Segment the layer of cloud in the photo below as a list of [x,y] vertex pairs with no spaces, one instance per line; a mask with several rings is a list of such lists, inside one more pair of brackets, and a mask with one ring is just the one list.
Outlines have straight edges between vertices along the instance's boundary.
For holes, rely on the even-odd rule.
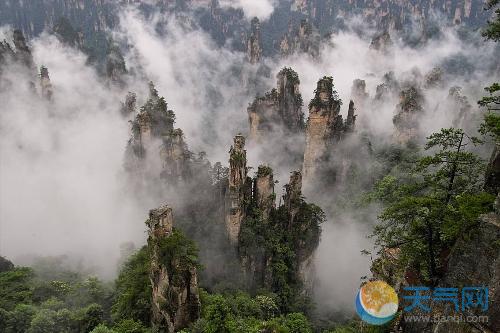
[[229,7],[238,8],[242,9],[246,17],[250,19],[254,17],[257,17],[262,20],[266,20],[270,17],[274,10],[275,4],[276,6],[275,0],[250,0],[252,1],[244,0],[221,0],[220,3],[221,7]]

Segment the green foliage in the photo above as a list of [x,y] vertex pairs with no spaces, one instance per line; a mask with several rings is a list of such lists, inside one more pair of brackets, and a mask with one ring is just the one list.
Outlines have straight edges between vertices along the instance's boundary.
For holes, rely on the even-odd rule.
[[4,320],[5,325],[3,328],[6,333],[27,332],[30,326],[30,324],[37,311],[35,307],[31,305],[22,304],[18,304],[12,312],[4,312]]
[[114,326],[113,330],[117,333],[150,333],[151,331],[144,326],[140,321],[135,321],[131,319],[127,319],[125,320],[121,320],[118,324]]
[[500,0],[488,0],[486,8],[486,10],[490,10],[494,8],[495,8],[495,12],[496,18],[492,21],[488,21],[488,25],[487,26],[484,30],[483,32],[483,36],[487,38],[497,42],[500,41],[500,10],[499,3],[500,5]]
[[247,217],[242,225],[239,236],[239,246],[238,250],[241,256],[251,257],[258,261],[264,258],[270,258],[270,265],[266,268],[270,270],[272,279],[269,291],[277,294],[279,307],[283,312],[298,311],[303,311],[310,308],[310,304],[302,302],[301,294],[302,286],[298,278],[299,255],[306,256],[314,251],[318,244],[321,231],[320,225],[325,221],[324,213],[318,206],[306,203],[302,198],[298,202],[293,203],[295,211],[292,226],[290,212],[287,207],[281,206],[277,209],[272,209],[269,218],[265,221],[260,210],[255,207],[255,203],[252,204]]
[[[337,101],[341,106],[342,102],[340,99],[336,90],[334,90],[333,79],[331,76],[325,76],[320,80],[318,82],[317,87],[315,91],[315,97],[310,101],[309,106],[309,110],[313,107],[319,108],[328,107],[333,103]],[[320,97],[320,90],[324,90],[331,93],[331,97],[329,101],[323,102]]]
[[183,232],[175,228],[169,237],[161,238],[158,244],[159,248],[159,259],[162,264],[166,265],[167,270],[171,275],[171,279],[181,278],[180,274],[185,270],[194,267],[199,267],[198,258],[198,250],[195,243],[190,239],[185,236]]
[[90,333],[117,333],[116,331],[109,328],[103,324],[101,324],[99,325],[93,329]]
[[263,325],[264,329],[272,330],[272,332],[295,333],[312,333],[313,331],[311,325],[308,321],[306,317],[301,313],[290,313],[285,316],[279,317],[271,320]]
[[424,280],[431,284],[435,282],[440,273],[441,263],[439,259],[441,253],[452,246],[458,237],[476,223],[479,215],[492,209],[493,196],[482,192],[484,163],[468,149],[479,143],[477,139],[466,135],[461,129],[442,129],[441,131],[430,136],[425,149],[434,153],[419,159],[409,175],[389,175],[377,183],[372,193],[373,197],[384,203],[385,208],[379,217],[382,222],[375,229],[376,244],[384,251],[388,248],[397,248],[401,250],[400,259],[402,266],[410,264],[419,270]]
[[75,318],[78,323],[80,333],[81,332],[90,332],[96,327],[103,322],[103,318],[104,314],[102,307],[98,304],[90,304],[90,305],[80,310],[76,313]]
[[500,141],[500,115],[496,112],[500,110],[500,83],[495,83],[490,86],[484,89],[489,93],[489,96],[484,97],[477,103],[481,106],[486,107],[487,111],[484,121],[480,126],[480,130],[481,134],[486,135],[491,135],[497,143]]
[[285,316],[280,316],[275,300],[270,296],[260,295],[253,298],[246,294],[241,292],[234,294],[221,295],[219,294],[212,295],[202,292],[202,318],[198,322],[194,324],[190,331],[195,333],[236,333],[245,332],[252,333],[269,332],[306,333],[312,332],[311,326],[307,319],[303,314],[297,313],[292,313]]
[[272,175],[273,171],[271,167],[264,165],[260,165],[258,168],[257,175],[260,177],[269,176],[267,175]]
[[0,274],[0,308],[9,311],[13,310],[18,304],[27,304],[31,303],[32,289],[30,282],[34,275],[33,270],[29,268],[14,268],[14,269],[1,273]]
[[127,261],[123,266],[116,281],[116,297],[112,308],[113,318],[117,321],[124,319],[134,319],[146,324],[150,323],[151,294],[151,288],[149,278],[149,271],[150,267],[149,256],[149,250],[145,245]]

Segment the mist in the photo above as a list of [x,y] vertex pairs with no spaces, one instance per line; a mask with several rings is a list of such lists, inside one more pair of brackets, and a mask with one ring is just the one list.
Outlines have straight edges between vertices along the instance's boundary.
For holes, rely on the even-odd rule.
[[[331,43],[324,43],[318,59],[300,53],[285,59],[265,59],[261,65],[248,64],[244,54],[221,48],[205,33],[172,17],[157,17],[147,20],[132,8],[120,13],[120,26],[112,35],[127,47],[125,58],[130,74],[124,89],[108,85],[87,62],[82,53],[61,44],[55,37],[45,34],[31,41],[35,65],[48,67],[55,96],[49,103],[30,91],[29,82],[39,82],[31,73],[11,67],[4,75],[4,80],[15,83],[0,92],[0,253],[20,264],[26,257],[68,254],[95,268],[96,273],[106,278],[115,277],[122,243],[131,241],[139,246],[145,242],[145,221],[149,209],[174,198],[153,196],[138,198],[128,184],[123,169],[124,151],[130,135],[128,121],[120,113],[121,103],[128,91],[137,92],[139,107],[147,97],[147,83],[152,80],[176,114],[176,126],[182,129],[191,152],[205,151],[209,160],[227,165],[229,148],[236,133],[248,134],[247,106],[254,98],[275,86],[275,76],[283,66],[292,67],[299,75],[306,116],[308,102],[312,99],[318,78],[332,75],[335,87],[344,103],[340,113],[346,114],[354,79],[364,79],[371,99],[386,72],[393,71],[399,82],[422,82],[425,74],[459,56],[475,66],[472,73],[446,74],[444,86],[425,89],[425,114],[422,119],[423,137],[442,127],[450,127],[456,110],[444,104],[450,87],[460,85],[473,106],[482,94],[482,87],[488,85],[497,73],[493,70],[496,49],[488,44],[474,45],[479,36],[466,43],[458,38],[457,30],[451,28],[443,32],[441,37],[415,49],[406,46],[396,37],[389,53],[370,50],[370,39],[349,30],[332,35]],[[372,218],[360,221],[357,212],[335,211],[333,202],[344,195],[341,185],[326,192],[305,192],[306,200],[319,204],[328,216],[316,256],[318,306],[330,310],[351,310],[354,296],[362,277],[369,274],[370,259],[361,255],[361,250],[374,246],[367,237],[376,221],[377,209],[372,207],[364,215]],[[357,109],[357,128],[351,143],[343,143],[339,155],[369,165],[376,162],[358,151],[360,133],[366,133],[382,142],[389,142],[394,130],[392,120],[399,98],[393,96],[379,105],[369,104]],[[283,152],[271,146],[263,152],[249,144],[249,165],[271,164],[280,183],[275,189],[279,195],[291,172],[301,167],[278,158]],[[240,7],[248,17],[268,18],[273,10],[273,1],[231,1],[231,6]],[[162,23],[162,34],[155,28]],[[297,138],[289,137],[292,145]]]

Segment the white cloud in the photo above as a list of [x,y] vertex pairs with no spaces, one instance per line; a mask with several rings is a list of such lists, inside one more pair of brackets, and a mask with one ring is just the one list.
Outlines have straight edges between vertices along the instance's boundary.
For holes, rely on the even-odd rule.
[[223,7],[227,7],[240,8],[244,11],[246,17],[250,18],[257,17],[262,20],[268,19],[273,12],[276,4],[274,0],[221,0],[219,4]]

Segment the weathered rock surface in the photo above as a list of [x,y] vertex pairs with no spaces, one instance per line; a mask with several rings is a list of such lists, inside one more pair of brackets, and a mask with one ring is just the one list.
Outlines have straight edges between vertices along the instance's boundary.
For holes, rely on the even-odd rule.
[[467,118],[470,114],[472,108],[466,96],[462,92],[461,87],[456,86],[449,88],[449,94],[447,99],[448,107],[455,111],[453,122],[453,126],[459,128],[464,128]]
[[257,174],[254,180],[254,199],[258,208],[261,210],[263,219],[268,219],[271,211],[275,206],[275,200],[274,183],[273,172],[270,167],[261,165],[258,168]]
[[[192,154],[185,143],[182,130],[174,128],[175,116],[173,111],[169,110],[164,98],[159,96],[157,91],[152,83],[150,83],[150,96],[132,122],[132,137],[129,142],[126,154],[126,169],[132,173],[154,181],[161,179],[167,184],[175,184],[188,180],[191,170]],[[132,112],[134,107],[135,95],[129,95],[122,111],[127,112]]]
[[351,99],[354,103],[355,106],[358,111],[363,112],[365,109],[369,98],[369,94],[366,91],[366,84],[365,80],[357,79],[355,79],[352,86],[351,91]]
[[400,143],[405,143],[413,140],[417,138],[419,133],[419,119],[424,111],[423,107],[424,99],[423,95],[419,88],[415,86],[410,86],[400,91],[400,102],[397,107],[396,114],[393,119],[393,121],[395,128],[395,139]]
[[40,84],[42,97],[49,101],[52,100],[53,92],[52,85],[50,79],[48,70],[46,67],[42,66],[40,69]]
[[251,28],[250,35],[247,40],[247,58],[250,63],[254,64],[259,63],[262,55],[262,51],[260,31],[260,22],[258,18],[254,18],[251,22]]
[[247,171],[248,173],[246,162],[245,138],[241,135],[237,135],[234,139],[234,143],[230,150],[228,187],[228,191],[226,193],[226,214],[225,219],[226,227],[229,239],[232,244],[237,244],[242,221],[246,215],[246,209],[249,199],[251,198],[252,184],[251,178],[247,176]]
[[186,266],[184,262],[180,262],[174,258],[165,258],[162,252],[162,244],[164,240],[171,236],[173,231],[173,220],[172,209],[166,205],[150,211],[148,223],[149,233],[148,244],[151,258],[150,277],[152,288],[152,324],[154,331],[159,332],[172,333],[186,327],[195,321],[200,317],[201,304],[198,291],[197,272],[196,267],[191,265]]
[[273,89],[264,96],[256,98],[247,110],[249,118],[250,130],[250,139],[258,142],[263,141],[273,132],[286,132],[296,133],[304,129],[304,114],[302,110],[302,97],[300,93],[300,81],[297,73],[290,68],[284,67],[277,75],[277,89]]
[[283,37],[280,42],[280,52],[282,56],[288,56],[297,53],[303,53],[311,55],[313,57],[318,57],[319,54],[321,38],[318,30],[310,23],[304,18],[296,29],[290,22],[288,32]]
[[12,36],[12,45],[8,42],[4,40],[0,42],[0,75],[2,72],[2,67],[10,62],[13,63],[18,64],[25,68],[29,70],[35,70],[32,54],[30,49],[23,34],[20,30],[14,30]]
[[315,96],[309,105],[309,116],[306,128],[306,146],[304,154],[303,171],[303,176],[305,181],[310,182],[323,176],[322,173],[328,166],[328,162],[331,157],[335,143],[342,139],[345,135],[353,130],[355,124],[354,103],[350,102],[349,107],[348,116],[345,122],[340,114],[340,107],[342,103],[337,94],[333,89],[333,79],[330,77],[325,77],[318,81],[317,88],[315,92]]
[[495,146],[490,159],[486,172],[485,185],[485,189],[490,192],[496,194],[500,192],[500,143],[497,143]]

